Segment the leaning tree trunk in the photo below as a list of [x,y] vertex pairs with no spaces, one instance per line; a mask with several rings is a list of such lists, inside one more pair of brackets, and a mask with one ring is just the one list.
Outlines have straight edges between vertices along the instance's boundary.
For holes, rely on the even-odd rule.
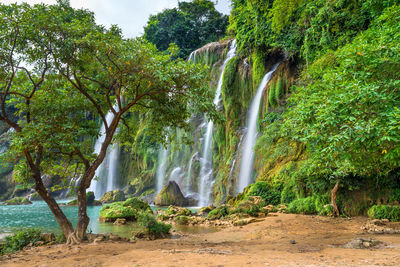
[[86,230],[90,220],[88,216],[87,215],[87,208],[86,189],[82,184],[79,188],[78,193],[78,221],[75,230],[67,236],[67,245],[72,245],[81,243],[86,232]]
[[35,189],[37,192],[46,203],[50,209],[56,220],[60,226],[62,230],[65,237],[68,237],[71,233],[75,232],[71,223],[64,214],[55,200],[49,193],[43,184],[40,174],[36,174],[35,176],[34,174],[35,185]]
[[334,187],[331,191],[331,202],[333,209],[333,216],[337,217],[337,216],[341,215],[339,213],[339,210],[336,201],[337,197],[337,193],[339,186],[339,181],[337,181]]
[[78,193],[78,222],[76,226],[75,231],[68,236],[67,240],[67,244],[71,245],[78,244],[82,241],[84,236],[86,232],[87,227],[91,219],[87,215],[87,206],[86,191],[89,187],[92,180],[95,174],[96,169],[98,168],[105,158],[107,149],[112,140],[114,134],[118,124],[119,119],[122,114],[118,113],[111,124],[110,123],[110,128],[106,132],[106,136],[99,154],[98,156],[91,166],[87,163],[85,172],[80,182]]

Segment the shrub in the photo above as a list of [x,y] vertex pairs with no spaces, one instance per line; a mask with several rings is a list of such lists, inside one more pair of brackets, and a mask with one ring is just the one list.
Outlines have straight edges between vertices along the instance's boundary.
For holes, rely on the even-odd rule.
[[368,210],[368,215],[370,218],[379,219],[387,219],[391,221],[400,221],[400,206],[380,205],[375,205]]
[[55,237],[56,242],[59,244],[65,243],[66,241],[66,239],[63,233],[59,233],[61,234],[57,234]]
[[227,206],[223,206],[216,208],[209,212],[207,217],[210,219],[219,219],[223,217],[228,215],[229,214]]
[[280,203],[280,197],[281,193],[277,190],[276,190],[270,185],[266,182],[264,181],[261,181],[254,183],[251,187],[248,193],[248,196],[258,196],[262,197],[264,201],[268,204],[276,205]]
[[40,236],[41,232],[40,229],[34,228],[27,228],[29,229],[25,229],[18,231],[13,235],[5,238],[5,242],[1,249],[0,254],[8,253],[13,252],[20,250],[24,247],[31,243],[34,243],[38,241],[42,241]]
[[189,222],[189,218],[186,216],[179,216],[175,217],[175,223],[179,225],[187,225]]
[[315,203],[315,199],[312,197],[308,197],[306,198],[302,198],[295,200],[289,204],[288,209],[289,212],[291,213],[310,214],[316,214],[317,212]]
[[170,224],[166,224],[162,222],[157,221],[157,220],[154,215],[146,212],[139,212],[137,221],[138,225],[138,226],[142,227],[145,232],[146,233],[154,237],[162,237],[169,233],[171,229],[171,225]]

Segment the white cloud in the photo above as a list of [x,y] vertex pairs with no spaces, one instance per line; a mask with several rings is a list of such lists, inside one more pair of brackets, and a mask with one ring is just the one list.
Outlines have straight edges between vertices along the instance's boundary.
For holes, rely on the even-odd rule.
[[[70,0],[71,6],[75,8],[83,8],[91,10],[95,13],[97,23],[109,26],[112,24],[117,24],[122,30],[126,37],[133,37],[141,35],[143,32],[143,28],[151,14],[155,14],[167,8],[172,8],[177,6],[179,0]],[[57,0],[0,0],[0,2],[5,4],[26,2],[30,4],[44,3],[49,4],[55,4]],[[228,14],[230,9],[230,0],[218,0],[217,9],[221,12]]]

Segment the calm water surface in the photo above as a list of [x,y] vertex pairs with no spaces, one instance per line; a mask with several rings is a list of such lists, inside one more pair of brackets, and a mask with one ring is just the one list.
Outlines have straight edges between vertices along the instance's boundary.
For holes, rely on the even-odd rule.
[[[13,232],[19,228],[24,227],[29,227],[40,228],[46,232],[50,232],[61,233],[61,230],[47,205],[44,201],[33,201],[33,204],[29,205],[14,205],[6,206],[0,205],[0,240],[4,233],[8,233]],[[94,233],[105,233],[110,232],[125,237],[131,237],[132,233],[135,229],[135,224],[130,224],[119,226],[115,226],[111,223],[101,223],[98,221],[99,213],[101,206],[91,206],[87,208],[87,213],[90,219],[90,223],[86,231]],[[75,226],[78,220],[77,211],[78,213],[78,207],[74,206],[62,206],[61,208],[66,216],[72,223]],[[175,230],[186,232],[197,233],[215,232],[216,228],[202,227],[177,226]],[[60,203],[65,203],[69,201],[57,201]],[[192,211],[197,211],[197,208],[191,208]]]
[[[6,206],[0,205],[0,233],[12,232],[21,227],[34,227],[43,229],[43,231],[61,233],[61,230],[47,205],[44,201],[33,201],[33,204],[29,205],[15,205]],[[126,237],[130,237],[134,227],[132,225],[116,226],[110,223],[101,223],[98,221],[99,213],[101,206],[93,206],[87,207],[87,211],[90,221],[88,228],[88,232],[97,233],[104,233],[111,232]],[[77,213],[79,208],[75,206],[62,206],[61,209],[74,226],[77,223],[78,219]],[[68,201],[59,201],[59,203],[64,203]]]

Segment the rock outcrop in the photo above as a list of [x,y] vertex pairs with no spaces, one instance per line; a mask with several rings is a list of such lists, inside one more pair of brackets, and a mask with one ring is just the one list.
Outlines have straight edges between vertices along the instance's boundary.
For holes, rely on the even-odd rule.
[[28,205],[33,203],[26,198],[24,197],[15,197],[17,198],[13,198],[4,202],[3,205]]
[[175,181],[169,181],[162,189],[155,199],[155,205],[162,206],[171,206],[169,205],[178,206],[194,206],[198,203],[195,199],[189,198],[185,198],[180,189],[178,185]]
[[101,197],[99,201],[102,203],[111,203],[121,201],[125,201],[126,199],[125,194],[123,191],[119,190],[113,190],[115,191],[110,191],[106,193]]
[[[95,200],[95,197],[94,192],[89,191],[89,192],[86,193],[86,196],[87,206],[99,206],[103,204],[99,201]],[[78,205],[78,200],[76,199],[67,203],[68,206],[74,206]]]

